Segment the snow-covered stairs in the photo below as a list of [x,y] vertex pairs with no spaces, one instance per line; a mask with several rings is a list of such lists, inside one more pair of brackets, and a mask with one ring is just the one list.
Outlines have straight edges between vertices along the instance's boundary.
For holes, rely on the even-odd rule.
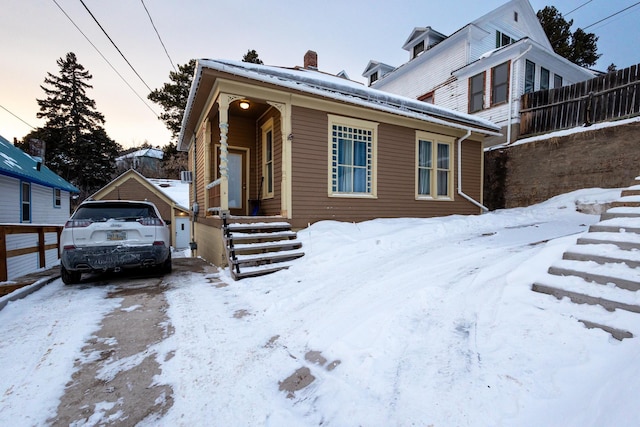
[[[550,267],[547,274],[531,286],[534,291],[552,295],[559,299],[567,297],[574,303],[589,305],[593,308],[582,307],[579,312],[580,321],[590,328],[600,328],[608,332],[617,339],[630,338],[640,333],[640,185],[634,185],[623,191],[620,198],[602,215],[599,223],[592,225],[586,235],[578,239],[576,244],[564,252],[563,259],[556,262]],[[604,307],[610,315],[603,314],[603,309],[596,306]]]
[[302,244],[297,238],[297,233],[291,230],[290,224],[286,222],[255,222],[253,223],[233,223],[224,226],[224,236],[227,258],[232,277],[237,280],[247,277],[258,276],[275,272],[289,267],[291,261],[303,256]]

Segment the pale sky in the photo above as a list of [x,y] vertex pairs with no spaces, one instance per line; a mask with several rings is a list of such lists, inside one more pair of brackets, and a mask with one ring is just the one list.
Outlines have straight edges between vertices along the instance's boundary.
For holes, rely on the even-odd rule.
[[[192,58],[228,59],[239,60],[250,49],[255,49],[266,65],[301,66],[306,50],[317,51],[319,69],[333,74],[345,70],[351,79],[365,83],[361,75],[370,59],[397,66],[407,61],[409,55],[402,46],[414,27],[427,26],[448,35],[504,3],[504,0],[450,0],[442,2],[423,0],[401,0],[382,2],[355,0],[328,0],[320,1],[278,0],[266,1],[236,0],[223,2],[214,0],[143,0],[174,64],[185,64]],[[161,108],[146,98],[150,91],[129,67],[99,28],[79,0],[0,0],[0,134],[11,141],[15,138],[21,139],[34,127],[44,126],[44,121],[35,117],[39,110],[36,99],[46,97],[41,87],[48,72],[58,75],[59,68],[55,61],[73,51],[79,61],[93,76],[88,94],[106,119],[105,127],[109,136],[125,147],[137,146],[146,141],[155,146],[165,146],[170,140],[170,132],[149,108],[160,114]],[[149,20],[141,0],[83,0],[87,6],[148,86],[154,90],[169,81],[169,73],[173,68]],[[612,18],[585,30],[599,35],[598,48],[602,56],[595,68],[602,70],[613,62],[621,69],[640,62],[638,47],[640,40],[640,4]],[[565,17],[575,21],[572,30],[590,25],[638,1],[634,0],[530,0],[535,12],[552,3],[564,15],[578,7],[587,4]],[[136,95],[65,16],[57,5],[61,7],[147,104]],[[8,113],[8,109],[27,124]]]

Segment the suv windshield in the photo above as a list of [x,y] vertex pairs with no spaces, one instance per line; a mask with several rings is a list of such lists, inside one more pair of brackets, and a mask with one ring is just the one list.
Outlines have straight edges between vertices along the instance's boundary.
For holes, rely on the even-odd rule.
[[110,203],[108,204],[92,204],[79,207],[73,218],[74,220],[86,219],[94,221],[105,221],[110,219],[131,220],[135,220],[139,218],[157,218],[154,208],[145,204],[119,203]]

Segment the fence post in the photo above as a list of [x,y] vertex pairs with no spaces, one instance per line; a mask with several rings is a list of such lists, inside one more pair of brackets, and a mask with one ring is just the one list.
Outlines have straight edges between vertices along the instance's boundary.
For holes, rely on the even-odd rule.
[[593,124],[592,117],[592,107],[594,94],[592,90],[591,92],[589,92],[588,98],[586,103],[585,114],[585,126],[590,126]]

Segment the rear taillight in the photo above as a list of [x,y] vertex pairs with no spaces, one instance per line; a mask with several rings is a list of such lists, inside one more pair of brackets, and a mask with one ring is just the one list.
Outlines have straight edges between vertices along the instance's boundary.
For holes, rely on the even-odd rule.
[[146,226],[163,226],[165,225],[163,221],[159,218],[141,218],[137,220],[141,225]]
[[75,250],[76,248],[76,246],[74,245],[65,245],[64,247],[63,245],[63,250]]
[[164,246],[164,241],[154,241],[153,244],[153,246]]
[[84,219],[80,220],[70,220],[66,222],[65,227],[66,228],[76,228],[87,227],[91,225],[92,221],[87,219]]

